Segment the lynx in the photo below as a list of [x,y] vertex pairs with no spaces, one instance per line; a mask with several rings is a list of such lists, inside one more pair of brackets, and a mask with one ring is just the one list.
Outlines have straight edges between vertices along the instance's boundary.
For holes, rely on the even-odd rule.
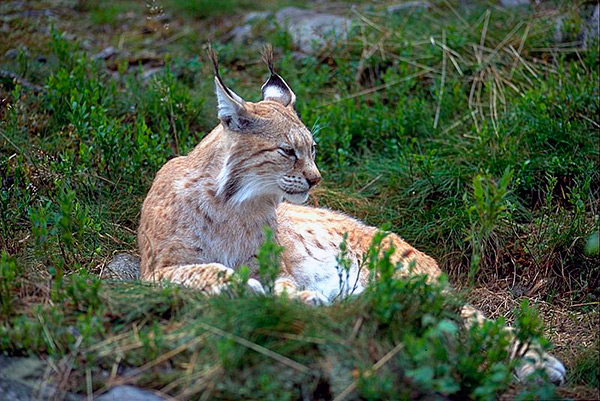
[[[284,246],[279,275],[273,287],[276,294],[282,293],[310,304],[327,304],[340,295],[341,288],[352,288],[354,294],[360,293],[368,284],[369,272],[360,268],[360,261],[371,244],[377,229],[343,214],[326,209],[303,206],[311,189],[322,179],[315,163],[315,143],[311,133],[300,120],[295,110],[296,96],[285,81],[274,71],[272,49],[267,49],[263,55],[271,75],[262,87],[262,100],[255,103],[245,101],[225,85],[219,73],[216,54],[210,53],[214,66],[219,125],[202,140],[189,155],[172,159],[160,169],[143,204],[138,234],[138,240],[141,256],[141,276],[143,280],[159,282],[164,280],[198,289],[210,294],[217,294],[225,290],[234,271],[242,265],[249,266],[254,274],[247,285],[256,292],[263,292],[261,284],[256,280],[257,250],[265,240],[265,226],[273,230],[277,242]],[[430,281],[438,278],[441,272],[435,260],[414,248],[395,234],[390,233],[384,242],[395,249],[392,262],[414,267],[402,270],[400,274],[425,274]],[[552,356],[531,348],[525,355],[528,359],[520,365],[516,375],[522,378],[538,368],[544,368],[554,382],[562,382],[566,373],[563,365]],[[340,285],[336,257],[346,233],[347,255],[351,262],[345,285]],[[479,311],[467,306],[461,312],[468,325],[480,323],[485,319]],[[521,346],[515,338],[512,348],[516,351]]]

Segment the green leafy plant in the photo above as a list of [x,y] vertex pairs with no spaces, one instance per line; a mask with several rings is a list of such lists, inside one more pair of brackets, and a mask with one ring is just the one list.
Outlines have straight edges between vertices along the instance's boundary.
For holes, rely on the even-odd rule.
[[11,258],[7,253],[3,251],[0,256],[0,295],[1,317],[8,317],[14,313],[13,307],[13,303],[15,296],[15,290],[19,288],[20,284],[18,277],[21,273],[14,258]]
[[279,258],[284,248],[275,241],[273,230],[265,226],[265,241],[259,249],[257,254],[258,268],[258,274],[264,287],[268,293],[272,293],[274,289],[275,281],[279,274]]
[[493,233],[495,228],[500,224],[502,220],[508,217],[506,213],[510,212],[507,202],[508,187],[511,181],[513,173],[507,168],[498,183],[481,175],[475,176],[473,180],[473,204],[468,207],[468,211],[471,221],[471,231],[467,240],[471,242],[472,248],[471,265],[469,269],[469,278],[472,283],[480,268],[480,264],[487,247],[489,247],[488,242]]

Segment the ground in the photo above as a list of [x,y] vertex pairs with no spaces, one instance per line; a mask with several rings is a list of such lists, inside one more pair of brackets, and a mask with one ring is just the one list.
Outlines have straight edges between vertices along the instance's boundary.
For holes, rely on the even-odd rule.
[[[185,290],[151,288],[141,284],[96,281],[116,253],[137,254],[135,235],[141,204],[156,171],[171,157],[186,153],[217,124],[211,67],[205,55],[209,41],[219,53],[226,83],[245,98],[257,101],[267,72],[258,55],[262,44],[270,41],[276,49],[278,70],[298,95],[298,112],[317,140],[317,161],[324,179],[308,202],[346,212],[376,226],[385,226],[437,259],[454,287],[492,318],[503,316],[512,324],[516,308],[525,300],[538,309],[546,335],[569,370],[568,383],[557,391],[558,397],[598,399],[598,289],[599,109],[597,41],[588,35],[595,2],[540,2],[509,9],[490,1],[434,2],[390,11],[388,3],[255,2],[161,1],[35,1],[0,3],[0,198],[2,259],[0,263],[0,349],[9,356],[29,354],[56,363],[60,388],[74,392],[103,391],[113,384],[132,383],[181,398],[230,397],[238,391],[250,398],[263,394],[292,399],[306,393],[317,399],[331,399],[356,381],[360,398],[384,398],[408,383],[429,383],[424,396],[486,398],[522,392],[501,380],[492,387],[492,355],[479,379],[468,379],[472,366],[455,362],[472,351],[463,343],[454,356],[418,353],[420,341],[443,341],[437,337],[454,328],[451,299],[430,304],[420,282],[373,289],[373,298],[314,311],[294,304],[205,300]],[[353,22],[349,35],[301,45],[274,12],[291,5],[345,17]],[[398,294],[430,306],[432,312],[397,301]],[[392,324],[385,305],[404,320],[406,329]],[[383,368],[373,369],[390,350],[397,352]],[[309,381],[302,372],[308,366],[317,373]],[[283,358],[273,367],[271,351]],[[395,351],[399,338],[409,345]],[[449,371],[424,368],[441,364]]]

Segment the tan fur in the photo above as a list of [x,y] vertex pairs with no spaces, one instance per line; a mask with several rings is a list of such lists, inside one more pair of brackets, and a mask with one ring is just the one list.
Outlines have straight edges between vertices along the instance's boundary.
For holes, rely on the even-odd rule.
[[[196,288],[211,294],[219,293],[226,288],[230,275],[243,264],[252,268],[253,278],[248,284],[258,293],[263,289],[256,279],[256,252],[264,240],[264,227],[270,227],[276,234],[276,240],[285,247],[281,262],[281,274],[275,285],[276,293],[285,293],[308,303],[327,303],[338,297],[362,291],[368,284],[369,272],[361,268],[361,261],[378,230],[339,212],[284,202],[285,199],[299,203],[305,200],[311,187],[319,182],[321,177],[314,161],[314,142],[311,134],[294,112],[295,96],[284,81],[275,73],[270,62],[271,77],[263,87],[264,100],[257,103],[247,103],[225,86],[217,73],[216,85],[221,123],[187,155],[171,160],[158,172],[142,208],[138,239],[141,256],[141,277],[145,280],[158,282],[164,280]],[[394,246],[393,262],[402,264],[401,274],[425,274],[432,281],[442,274],[435,260],[414,248],[394,233],[383,240],[385,247]],[[564,376],[564,367],[548,354],[541,354],[519,370],[525,376],[536,367],[544,367],[559,382]],[[345,233],[351,268],[345,283],[341,285],[335,261]],[[481,313],[467,306],[462,311],[467,324],[481,324],[484,319]],[[521,346],[515,339],[513,350]]]

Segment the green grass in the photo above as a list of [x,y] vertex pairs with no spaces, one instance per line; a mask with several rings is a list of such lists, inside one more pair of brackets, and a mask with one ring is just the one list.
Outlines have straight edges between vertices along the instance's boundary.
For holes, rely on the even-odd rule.
[[[135,234],[140,207],[156,171],[170,158],[189,152],[217,123],[210,63],[204,57],[203,44],[210,39],[218,50],[226,83],[246,99],[256,101],[267,72],[253,48],[218,42],[206,29],[222,11],[205,2],[180,2],[183,11],[167,2],[163,10],[174,15],[170,31],[141,34],[147,12],[141,2],[126,5],[139,16],[127,37],[115,17],[126,10],[121,2],[108,2],[105,8],[82,3],[71,10],[82,18],[62,21],[48,33],[40,33],[28,18],[16,18],[0,52],[26,44],[14,59],[0,56],[0,66],[45,89],[38,93],[0,76],[0,311],[1,351],[11,354],[31,353],[58,359],[75,353],[72,388],[85,394],[86,368],[93,372],[95,390],[104,386],[100,373],[157,363],[135,374],[130,382],[159,389],[176,380],[167,393],[210,391],[214,397],[234,398],[236,389],[251,397],[300,398],[304,392],[325,398],[338,394],[357,378],[357,394],[366,399],[390,398],[392,394],[420,394],[487,399],[507,388],[511,366],[491,339],[501,340],[497,322],[457,339],[456,303],[418,279],[370,289],[369,295],[322,309],[310,309],[289,301],[253,297],[205,299],[190,290],[152,287],[137,283],[100,283],[94,276],[116,251],[136,252]],[[355,30],[348,41],[317,56],[294,59],[291,38],[278,27],[262,27],[261,36],[276,46],[278,70],[298,95],[298,113],[315,134],[318,164],[324,180],[310,201],[356,216],[377,227],[391,222],[392,230],[437,259],[454,284],[494,285],[507,282],[551,303],[588,305],[599,298],[600,274],[597,264],[598,203],[600,184],[598,137],[598,50],[553,49],[549,21],[530,11],[509,12],[479,4],[458,16],[443,2],[422,17],[418,14],[387,15],[364,12],[370,24]],[[101,45],[124,43],[125,50],[156,47],[166,67],[147,81],[142,78],[143,65],[133,65],[121,54],[113,61],[92,60],[85,44],[66,38],[62,31],[88,33],[84,23],[110,25],[116,32]],[[578,351],[570,362],[576,383],[598,387],[591,365],[598,351]],[[242,338],[301,364],[314,373],[302,374],[235,340]],[[568,13],[567,35],[576,32],[583,19],[568,3],[553,5]],[[373,373],[373,365],[399,343],[407,344],[383,368]],[[161,35],[184,33],[188,23],[200,24],[170,43]],[[160,357],[195,339],[206,342],[189,345],[163,361]],[[231,5],[246,13],[245,1]],[[189,22],[188,15],[201,16],[201,22]],[[256,8],[274,8],[273,1]],[[372,51],[381,42],[384,50]]]
[[[123,14],[134,10],[137,8],[131,2],[123,1],[101,1],[96,4],[90,5],[86,7],[90,12],[90,21],[96,25],[103,25],[108,24],[116,26],[121,23]],[[149,13],[152,15],[159,13],[159,9],[151,9],[151,2],[148,2]]]
[[[222,296],[207,298],[192,290],[168,286],[162,288],[135,283],[103,282],[88,274],[55,275],[48,289],[48,304],[30,305],[26,313],[12,312],[0,326],[0,349],[11,354],[46,354],[55,361],[74,354],[79,357],[69,360],[70,388],[76,392],[99,391],[107,384],[130,383],[159,390],[177,397],[224,399],[291,400],[309,396],[330,399],[355,386],[356,395],[365,399],[410,399],[416,396],[435,397],[443,394],[460,399],[491,399],[511,382],[515,362],[508,361],[507,338],[503,319],[465,330],[457,313],[460,307],[459,298],[441,295],[447,285],[445,279],[435,285],[427,284],[425,277],[394,279],[395,266],[389,262],[389,253],[378,258],[379,243],[375,242],[366,266],[382,275],[383,279],[361,296],[348,299],[328,308],[313,308],[288,299],[265,296],[258,297],[238,292],[242,287],[234,287],[232,298]],[[521,308],[517,335],[540,340],[540,323],[532,309],[525,305]],[[272,255],[261,261],[261,269],[272,269],[277,259],[270,243],[261,250]],[[522,389],[524,395],[543,389],[551,394],[554,387],[539,384]],[[127,369],[127,374],[109,380],[102,374],[118,368]],[[3,273],[14,268],[14,262],[3,256],[0,265]],[[92,388],[85,379],[90,375],[95,378]]]
[[598,353],[594,352],[594,350],[586,348],[581,353],[574,362],[572,371],[570,376],[570,380],[575,383],[597,387],[599,386],[599,382],[600,374],[598,366],[599,366]]

